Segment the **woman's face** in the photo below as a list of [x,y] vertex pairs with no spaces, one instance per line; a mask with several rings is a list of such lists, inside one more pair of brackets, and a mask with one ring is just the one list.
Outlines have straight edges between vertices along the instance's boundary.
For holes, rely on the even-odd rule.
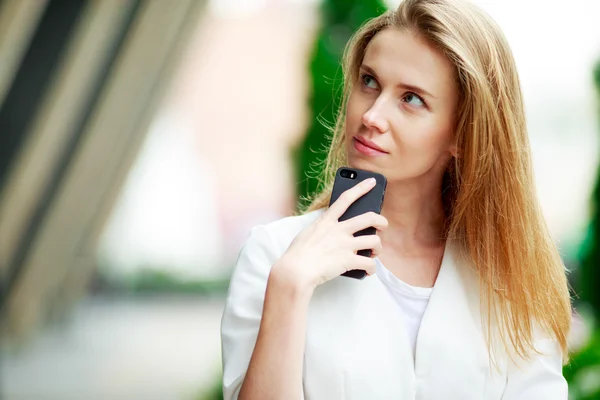
[[439,51],[411,32],[388,28],[378,33],[368,45],[359,73],[359,79],[355,84],[348,100],[346,118],[346,144],[349,166],[385,174],[389,182],[410,181],[440,177],[452,155],[456,155],[453,137],[453,129],[458,97],[458,89],[455,79],[453,66]]

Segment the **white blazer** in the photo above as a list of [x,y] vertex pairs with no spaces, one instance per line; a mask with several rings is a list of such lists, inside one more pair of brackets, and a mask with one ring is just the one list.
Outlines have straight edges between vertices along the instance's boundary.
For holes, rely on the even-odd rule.
[[[506,355],[498,357],[499,371],[490,364],[479,307],[479,292],[477,279],[467,263],[458,261],[458,249],[448,240],[439,274],[419,330],[414,359],[397,304],[375,274],[360,281],[340,276],[316,288],[309,306],[303,372],[303,392],[297,396],[308,400],[435,400],[439,399],[462,400],[488,399],[517,400],[567,400],[567,384],[562,375],[560,347],[550,338],[538,337],[536,346],[544,355],[535,355],[529,362],[512,363]],[[221,326],[224,400],[237,399],[255,344],[260,323],[267,280],[271,266],[285,251],[295,236],[314,221],[324,210],[319,210],[300,216],[289,217],[253,228],[239,255],[232,277]]]

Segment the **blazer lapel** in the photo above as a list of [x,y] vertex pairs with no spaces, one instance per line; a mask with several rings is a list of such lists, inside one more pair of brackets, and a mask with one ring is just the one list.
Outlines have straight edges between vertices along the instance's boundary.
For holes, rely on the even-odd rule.
[[417,383],[416,400],[445,398],[466,400],[483,398],[487,373],[490,365],[485,340],[482,334],[479,301],[479,290],[476,277],[468,262],[464,262],[457,246],[449,240],[446,246],[441,267],[427,308],[422,320],[417,340],[415,366],[415,378]]

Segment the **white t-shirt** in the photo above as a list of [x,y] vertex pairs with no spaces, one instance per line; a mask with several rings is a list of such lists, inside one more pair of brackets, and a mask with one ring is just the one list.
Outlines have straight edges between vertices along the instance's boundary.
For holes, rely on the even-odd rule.
[[375,257],[376,263],[376,274],[386,287],[391,295],[398,305],[407,331],[407,335],[413,351],[413,357],[415,356],[416,348],[416,341],[421,321],[429,301],[433,288],[415,287],[404,282],[397,277],[383,265],[379,259]]

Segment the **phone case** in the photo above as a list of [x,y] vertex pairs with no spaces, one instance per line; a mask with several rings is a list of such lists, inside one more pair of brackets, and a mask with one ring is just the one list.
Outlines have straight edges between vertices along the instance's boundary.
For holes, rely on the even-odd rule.
[[[346,167],[342,167],[337,170],[331,197],[330,205],[334,203],[343,192],[351,188],[366,179],[372,177],[376,178],[376,186],[363,196],[354,202],[338,220],[343,221],[368,212],[373,212],[380,213],[384,197],[387,182],[385,177],[381,174],[369,171]],[[348,277],[358,279],[362,279],[366,276],[366,272],[362,270],[351,270],[341,275]],[[354,236],[376,234],[376,229],[372,227],[354,233]],[[370,257],[372,252],[369,248],[358,252],[359,255]],[[354,178],[349,178],[348,173],[354,173]]]

